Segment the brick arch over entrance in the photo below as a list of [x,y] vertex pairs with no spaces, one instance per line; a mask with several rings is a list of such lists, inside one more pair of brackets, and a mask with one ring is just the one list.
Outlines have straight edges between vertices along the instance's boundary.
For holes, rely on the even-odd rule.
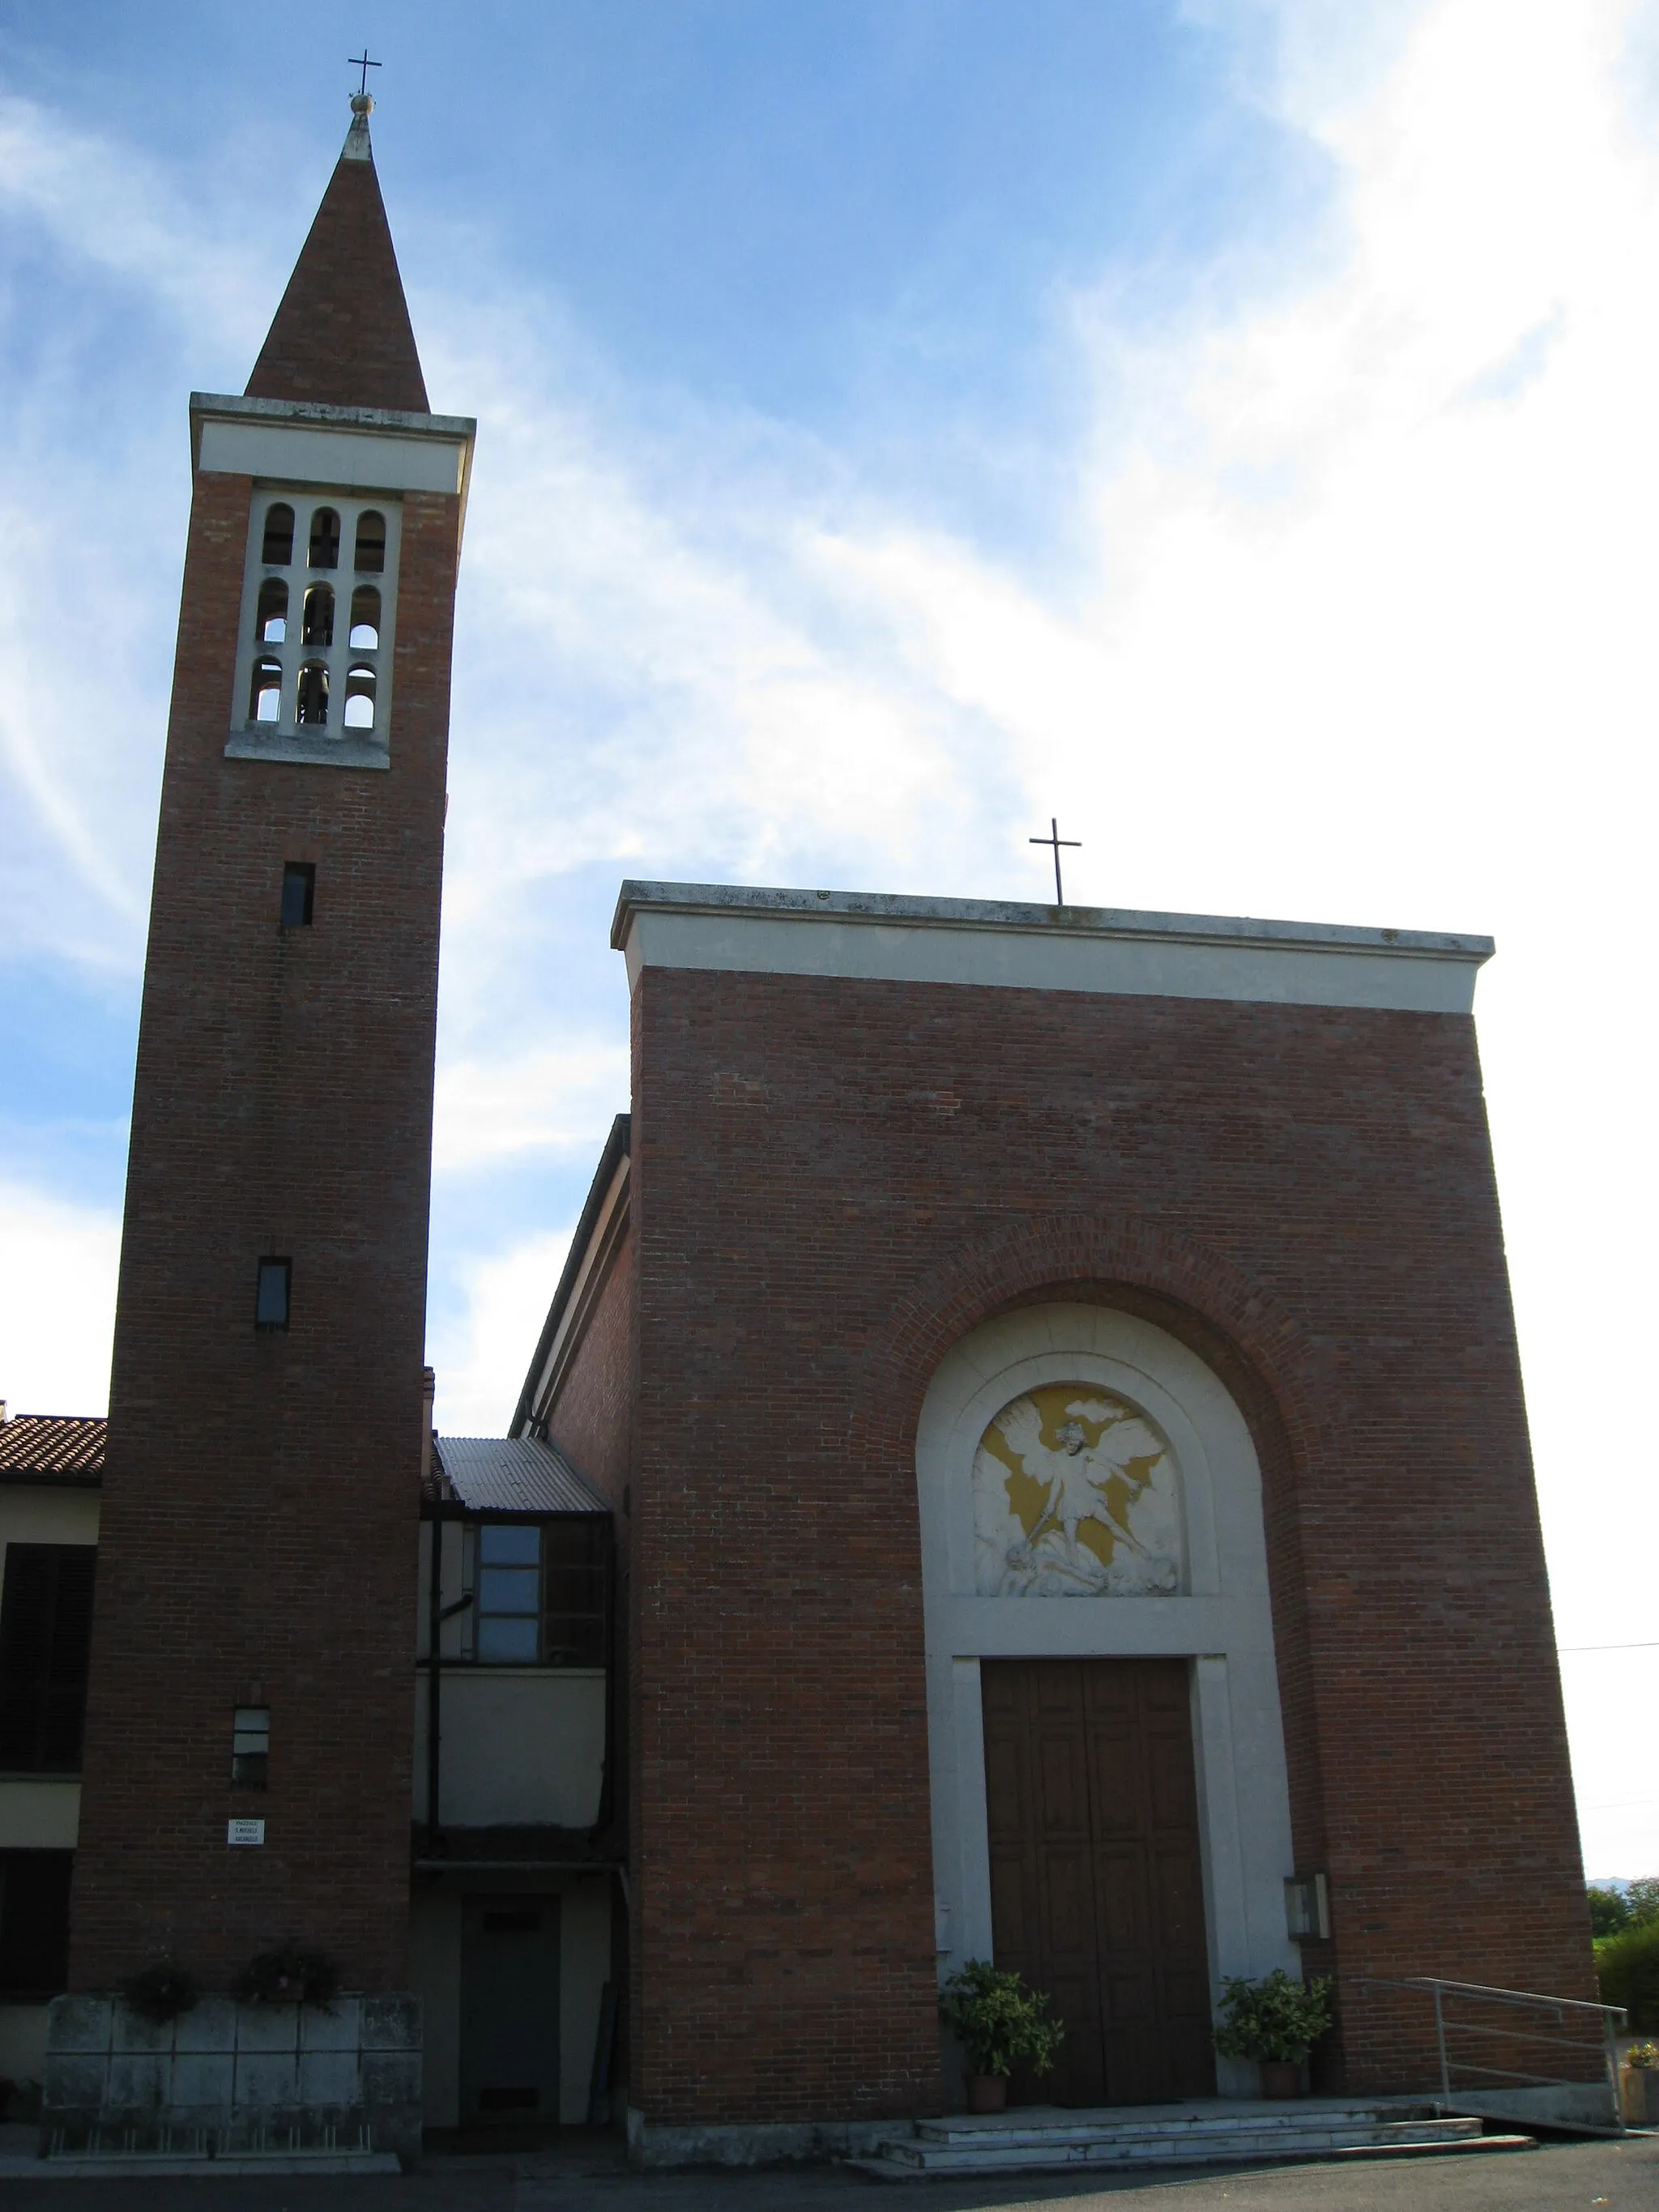
[[[899,1304],[861,1361],[853,1394],[848,1448],[856,1464],[904,1482],[914,1477],[916,1426],[930,1381],[950,1348],[987,1319],[1020,1305],[1061,1301],[1099,1304],[1140,1315],[1188,1345],[1228,1386],[1249,1425],[1261,1468],[1264,1517],[1295,1848],[1300,1866],[1324,1866],[1327,1854],[1316,1694],[1300,1521],[1304,1471],[1341,1463],[1340,1430],[1329,1382],[1307,1330],[1260,1284],[1214,1253],[1152,1224],[1073,1215],[1030,1218],[1004,1227],[922,1278]],[[1328,1946],[1304,1945],[1307,1971],[1322,1971]]]

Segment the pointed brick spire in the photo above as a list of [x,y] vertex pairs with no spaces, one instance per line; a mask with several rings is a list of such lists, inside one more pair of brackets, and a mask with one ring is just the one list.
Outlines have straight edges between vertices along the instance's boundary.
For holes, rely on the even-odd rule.
[[368,128],[373,97],[362,93],[352,98],[353,120],[339,159],[246,389],[248,397],[428,412],[428,401],[372,155]]

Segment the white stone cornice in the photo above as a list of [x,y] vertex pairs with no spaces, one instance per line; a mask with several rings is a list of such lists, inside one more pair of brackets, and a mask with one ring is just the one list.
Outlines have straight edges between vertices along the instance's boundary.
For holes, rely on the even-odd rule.
[[631,989],[647,966],[1458,1013],[1472,1011],[1475,973],[1495,949],[1489,937],[1213,916],[873,894],[626,881],[620,892],[611,940],[626,957]]
[[476,435],[476,419],[412,412],[196,392],[190,404],[193,462],[198,471],[246,475],[265,480],[356,490],[443,492],[465,498]]

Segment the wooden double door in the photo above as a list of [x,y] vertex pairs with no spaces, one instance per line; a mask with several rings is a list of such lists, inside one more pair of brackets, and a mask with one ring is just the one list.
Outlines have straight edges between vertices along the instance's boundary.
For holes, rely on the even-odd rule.
[[994,1960],[1050,1994],[1067,2031],[1059,2066],[1049,2076],[1012,2083],[1015,2100],[1081,2106],[1154,2103],[1216,2094],[1188,1663],[1185,1660],[1103,1658],[981,1662]]

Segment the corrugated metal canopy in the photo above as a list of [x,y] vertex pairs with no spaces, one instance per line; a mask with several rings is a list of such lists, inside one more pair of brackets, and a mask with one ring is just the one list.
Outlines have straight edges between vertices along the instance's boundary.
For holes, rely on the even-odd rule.
[[610,1514],[610,1505],[580,1474],[557,1448],[532,1438],[471,1438],[443,1437],[434,1440],[434,1451],[455,1500],[472,1510],[575,1515]]

